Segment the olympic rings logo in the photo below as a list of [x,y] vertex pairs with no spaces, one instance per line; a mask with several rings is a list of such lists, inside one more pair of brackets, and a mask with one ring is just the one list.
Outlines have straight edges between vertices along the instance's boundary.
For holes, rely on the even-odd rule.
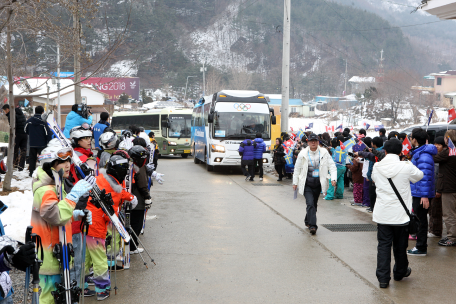
[[251,105],[249,104],[242,104],[242,103],[240,104],[236,103],[235,105],[234,103],[234,108],[238,111],[249,111],[247,110],[251,109]]

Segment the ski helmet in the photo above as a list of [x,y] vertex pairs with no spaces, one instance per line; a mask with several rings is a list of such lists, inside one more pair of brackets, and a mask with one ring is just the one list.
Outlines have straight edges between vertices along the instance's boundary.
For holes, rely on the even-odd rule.
[[46,148],[42,150],[41,154],[38,159],[40,163],[41,167],[42,166],[46,163],[51,163],[58,159],[63,161],[69,159],[73,156],[73,152],[72,148],[66,148],[62,147],[58,139],[52,139],[48,144]]
[[130,160],[130,155],[124,150],[119,150],[115,151],[112,155],[119,155],[129,160]]
[[107,133],[102,133],[99,138],[99,145],[105,150],[115,149],[118,143],[118,141],[117,134],[112,132],[105,132]]
[[120,183],[122,183],[126,176],[128,172],[129,166],[129,160],[126,158],[122,156],[117,154],[118,155],[112,155],[108,162],[107,163],[106,169],[106,173],[112,176]]
[[3,158],[0,162],[0,173],[3,174],[7,173],[8,172],[8,168],[6,164],[4,159]]
[[73,144],[76,145],[77,145],[78,140],[85,137],[92,137],[93,135],[92,131],[89,124],[85,123],[80,126],[73,127],[70,131],[70,138]]
[[139,145],[134,145],[128,152],[128,153],[136,166],[140,167],[140,168],[144,166],[146,162],[149,155],[149,152],[143,147]]

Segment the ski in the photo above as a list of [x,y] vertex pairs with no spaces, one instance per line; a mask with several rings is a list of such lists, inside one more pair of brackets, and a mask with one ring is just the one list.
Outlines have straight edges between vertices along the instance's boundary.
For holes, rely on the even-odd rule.
[[[110,219],[116,229],[119,233],[122,238],[126,241],[130,241],[130,236],[121,223],[119,219],[115,213],[113,208],[105,203],[102,198],[102,192],[96,184],[90,193],[98,202],[100,207],[103,211]],[[72,148],[70,141],[64,136],[62,131],[55,120],[55,119],[51,113],[46,115],[46,121],[51,131],[52,131],[63,147],[68,148]],[[77,155],[74,151],[72,158],[76,168],[81,176],[85,177],[86,175],[81,168],[84,165]]]
[[[121,245],[121,249],[122,265],[125,269],[129,269],[130,267],[130,247],[129,243],[122,239]],[[134,169],[133,163],[131,163],[127,172],[127,174],[125,178],[125,188],[127,192],[131,193],[132,191],[132,184]],[[124,213],[124,225],[126,230],[129,231],[131,227],[130,224],[130,211],[127,205],[129,205],[130,204],[125,204]]]
[[[69,304],[73,303],[72,301],[72,297],[70,281],[70,276],[69,269],[70,271],[69,260],[69,245],[72,244],[67,243],[66,234],[66,230],[65,226],[59,226],[59,244],[56,244],[53,251],[55,256],[58,259],[61,269],[62,284],[56,284],[56,290],[53,295],[57,303],[64,303]],[[62,189],[63,169],[58,172],[52,170],[53,175],[59,202],[63,199]],[[62,293],[65,293],[63,298]]]
[[[150,142],[151,151],[149,160],[149,164],[153,164],[153,160],[155,151],[155,144],[151,143]],[[140,234],[144,235],[146,220],[148,209],[149,208],[145,208],[144,212],[144,216],[142,228]],[[149,191],[150,191],[152,184],[152,177],[150,176],[149,175],[148,186]]]

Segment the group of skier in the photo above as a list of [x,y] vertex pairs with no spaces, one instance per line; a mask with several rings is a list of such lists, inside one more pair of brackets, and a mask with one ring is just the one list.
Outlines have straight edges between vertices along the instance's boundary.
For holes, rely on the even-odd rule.
[[[98,137],[99,150],[96,156],[92,151],[93,131],[88,123],[71,128],[68,140],[53,119],[46,118],[50,128],[56,136],[50,141],[39,157],[39,166],[33,174],[33,207],[31,223],[33,233],[40,236],[43,250],[36,253],[35,260],[42,262],[39,272],[39,284],[42,289],[38,300],[42,303],[74,303],[85,297],[97,295],[97,300],[103,300],[110,296],[112,272],[129,268],[131,254],[141,254],[145,248],[140,248],[138,236],[144,228],[146,214],[152,203],[150,193],[153,178],[159,183],[163,183],[163,174],[157,173],[154,166],[156,147],[152,138],[146,142],[139,128],[133,127],[120,137],[109,127],[105,128]],[[95,285],[95,290],[90,290],[89,285]],[[122,266],[118,264],[118,260],[122,261]]]

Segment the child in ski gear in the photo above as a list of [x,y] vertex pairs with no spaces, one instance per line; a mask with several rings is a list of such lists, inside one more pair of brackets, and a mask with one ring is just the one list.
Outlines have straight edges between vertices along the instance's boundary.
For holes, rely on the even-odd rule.
[[98,152],[97,157],[98,168],[105,168],[107,163],[111,156],[117,149],[119,145],[119,140],[116,133],[110,128],[105,128],[104,132],[100,136],[98,141],[100,149]]
[[[87,209],[93,212],[93,224],[88,233],[87,242],[85,268],[86,282],[85,289],[88,289],[87,277],[89,274],[89,270],[93,263],[93,279],[98,300],[102,300],[109,297],[110,283],[110,279],[108,269],[108,259],[106,255],[106,250],[105,243],[107,231],[107,227],[110,223],[110,218],[104,213],[102,209],[97,207],[92,197],[87,204]],[[118,214],[119,207],[122,201],[130,201],[133,208],[136,207],[137,201],[136,197],[123,189],[122,184],[129,168],[128,159],[120,155],[113,155],[109,160],[105,169],[100,169],[100,174],[96,179],[96,183],[99,189],[103,189],[112,196],[114,212]]]
[[51,304],[55,302],[51,292],[55,290],[55,283],[61,283],[60,267],[59,262],[53,255],[53,250],[56,244],[60,243],[59,234],[59,230],[60,226],[65,226],[66,238],[69,243],[72,239],[71,226],[72,219],[77,220],[79,213],[77,212],[73,215],[76,204],[82,196],[89,192],[92,188],[91,184],[85,180],[80,180],[72,189],[68,194],[64,190],[61,200],[59,200],[55,181],[52,172],[63,170],[63,178],[66,179],[70,173],[70,163],[72,155],[72,148],[62,148],[58,139],[52,139],[39,157],[40,166],[34,171],[32,189],[34,195],[31,222],[31,226],[33,226],[33,232],[39,235],[42,241],[44,252],[44,257],[39,253],[38,258],[43,261],[40,271],[40,284],[41,288],[40,303],[45,304]]

